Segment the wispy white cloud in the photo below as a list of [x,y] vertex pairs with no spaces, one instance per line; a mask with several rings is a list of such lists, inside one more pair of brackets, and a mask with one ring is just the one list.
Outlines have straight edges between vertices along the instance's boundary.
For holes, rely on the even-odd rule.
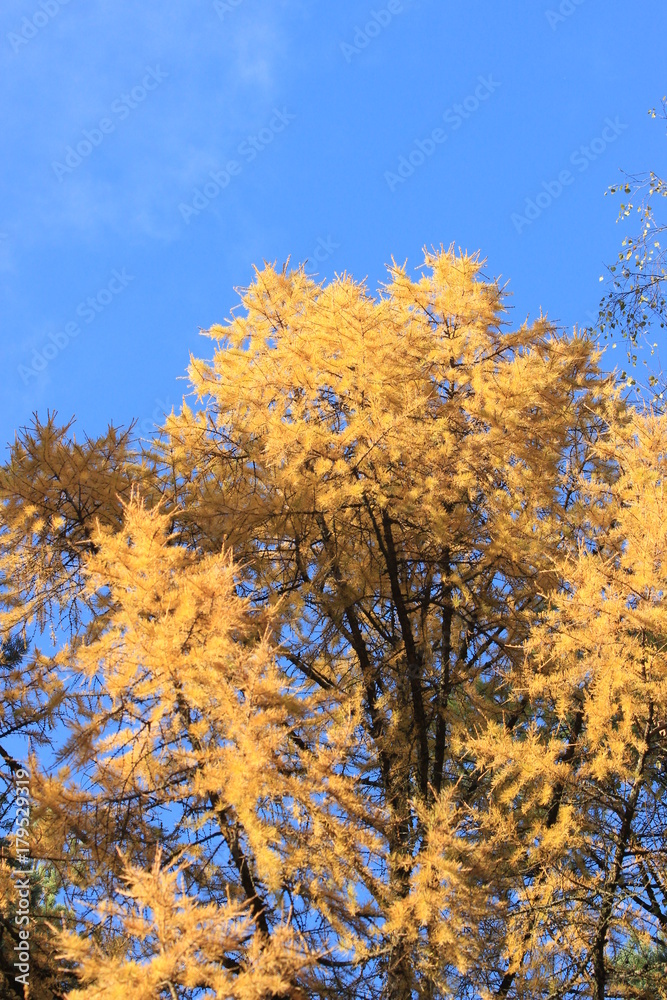
[[[0,16],[0,30],[5,43],[0,50],[0,66],[8,86],[0,115],[1,146],[21,147],[22,157],[4,157],[3,180],[7,196],[4,228],[16,229],[20,246],[48,242],[50,232],[93,243],[112,231],[134,241],[175,239],[174,206],[206,170],[213,169],[247,132],[262,125],[268,109],[279,97],[282,71],[290,52],[280,17],[283,4],[263,4],[259,18],[255,0],[243,0],[221,19],[211,0],[200,0],[191,5],[165,4],[152,0],[133,6],[102,0],[90,5],[72,0],[16,52],[6,36],[20,28],[29,6],[12,2]],[[158,65],[169,77],[130,113],[76,169],[58,179],[51,164],[57,162],[105,117],[114,119],[111,108],[120,95],[139,85],[147,67]]]

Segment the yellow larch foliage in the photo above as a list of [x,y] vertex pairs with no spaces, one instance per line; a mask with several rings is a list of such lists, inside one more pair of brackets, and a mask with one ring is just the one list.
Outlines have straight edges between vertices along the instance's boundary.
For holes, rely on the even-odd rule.
[[[202,955],[201,979],[224,997],[234,968],[234,997],[259,997],[272,976],[279,976],[288,939],[300,940],[299,956],[286,964],[304,971],[317,955],[332,948],[316,924],[299,933],[294,900],[307,896],[311,921],[315,915],[337,929],[335,949],[348,948],[360,930],[354,887],[367,866],[362,854],[377,851],[377,837],[363,830],[352,837],[343,812],[350,807],[374,815],[355,793],[356,777],[336,775],[336,761],[350,749],[354,731],[347,723],[353,702],[341,705],[322,692],[311,692],[279,671],[268,625],[236,591],[240,575],[227,552],[202,557],[181,546],[169,531],[169,517],[134,497],[126,508],[121,531],[100,527],[92,534],[93,552],[85,561],[83,592],[88,601],[104,590],[109,611],[84,640],[63,646],[56,661],[77,679],[85,709],[70,725],[71,734],[62,754],[68,766],[56,775],[36,774],[33,784],[41,850],[52,857],[63,856],[76,870],[77,890],[101,919],[130,863],[133,906],[151,898],[140,867],[153,864],[151,879],[168,893],[150,920],[167,923],[167,897],[174,907],[170,957],[153,957],[146,971],[146,997],[161,975],[186,986],[198,983],[197,956]],[[138,966],[130,953],[103,958],[104,946],[97,943],[90,953],[70,935],[67,947],[72,960],[85,953],[86,996],[116,996],[143,975],[145,953]],[[219,955],[220,972],[210,978],[203,941],[219,927],[242,920],[242,930]],[[154,867],[158,857],[184,856],[189,893],[177,904],[168,894],[172,876]],[[121,939],[141,939],[138,921],[113,901]]]
[[270,939],[265,942],[257,939],[246,905],[231,901],[224,905],[197,902],[181,885],[183,874],[178,867],[164,871],[159,852],[151,870],[126,866],[121,901],[101,903],[99,915],[116,921],[122,930],[121,945],[111,952],[75,933],[65,933],[60,936],[61,957],[83,969],[82,988],[74,991],[78,1000],[149,1000],[159,996],[181,996],[183,989],[193,990],[204,1000],[222,997],[244,1000],[261,1000],[268,996],[299,998],[305,996],[294,984],[314,961],[287,920],[273,929]]
[[493,781],[524,877],[510,919],[515,981],[530,996],[579,982],[597,1000],[610,996],[666,996],[661,962],[642,977],[627,961],[628,940],[648,948],[665,933],[664,892],[667,882],[665,793],[667,758],[667,614],[664,609],[667,577],[667,418],[646,412],[614,425],[595,447],[599,459],[617,470],[613,480],[582,474],[579,493],[583,516],[578,534],[564,544],[554,567],[559,584],[544,592],[546,606],[525,644],[525,662],[516,666],[514,684],[530,701],[537,719],[518,745],[513,732],[489,730],[475,742],[475,752],[494,775]]
[[[31,648],[26,669],[68,735],[51,767],[35,767],[35,840],[77,913],[61,946],[82,979],[73,997],[272,997],[372,1000],[510,997],[651,996],[655,964],[637,969],[638,954],[654,959],[665,914],[665,790],[654,729],[666,711],[662,642],[664,422],[631,412],[588,337],[561,335],[544,317],[510,330],[501,288],[483,277],[480,259],[441,249],[428,253],[416,277],[394,263],[377,296],[345,274],[321,286],[303,272],[265,266],[226,325],[212,327],[213,358],[190,360],[193,399],[169,419],[149,453],[139,454],[112,436],[81,448],[49,425],[19,439],[0,480],[4,532],[0,537],[3,635],[53,625],[60,646],[53,656]],[[85,503],[63,502],[57,477]],[[71,608],[68,641],[58,631]]]

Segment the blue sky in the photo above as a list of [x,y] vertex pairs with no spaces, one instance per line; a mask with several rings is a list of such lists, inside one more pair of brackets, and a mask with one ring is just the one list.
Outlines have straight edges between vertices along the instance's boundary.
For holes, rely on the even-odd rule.
[[189,0],[67,0],[3,0],[0,16],[1,121],[0,202],[0,435],[3,447],[34,412],[54,409],[90,432],[137,417],[146,431],[163,407],[180,406],[189,352],[207,356],[212,346],[198,331],[224,319],[261,260],[311,260],[323,279],[345,269],[376,287],[391,256],[418,266],[423,245],[453,244],[487,257],[486,273],[509,281],[513,323],[544,311],[561,325],[586,324],[599,303],[603,263],[613,261],[623,235],[615,222],[618,203],[603,194],[622,169],[665,171],[664,125],[646,115],[667,90],[664,72],[667,8],[662,0],[633,5],[617,0],[376,0]]

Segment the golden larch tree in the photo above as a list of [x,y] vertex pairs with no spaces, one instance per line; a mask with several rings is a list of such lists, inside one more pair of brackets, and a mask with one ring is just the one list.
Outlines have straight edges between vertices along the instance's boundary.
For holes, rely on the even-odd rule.
[[[483,279],[478,258],[431,252],[415,279],[394,263],[378,296],[346,275],[320,286],[300,270],[258,270],[235,315],[211,331],[213,358],[190,361],[193,398],[142,451],[116,430],[80,445],[51,419],[19,437],[1,477],[3,631],[31,640],[26,668],[41,695],[33,706],[68,730],[52,767],[35,768],[35,853],[51,860],[66,899],[79,906],[59,947],[82,981],[72,997],[323,997],[387,998],[636,996],[646,980],[624,971],[621,952],[632,941],[652,947],[664,925],[664,784],[660,784],[654,728],[667,709],[661,669],[662,423],[627,409],[590,338],[558,333],[544,317],[511,331],[498,283]],[[50,624],[58,642],[65,623],[70,634],[48,655],[33,639]]]

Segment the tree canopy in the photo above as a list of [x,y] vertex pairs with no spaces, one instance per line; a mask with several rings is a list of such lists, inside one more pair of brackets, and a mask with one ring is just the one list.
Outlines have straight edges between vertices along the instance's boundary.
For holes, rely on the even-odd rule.
[[[119,429],[80,441],[53,416],[20,433],[0,477],[0,627],[6,643],[21,643],[21,657],[2,661],[4,720],[33,733],[31,850],[43,873],[44,944],[63,974],[41,994],[87,1000],[237,998],[556,998],[665,997],[663,956],[667,918],[666,810],[667,626],[662,598],[667,570],[666,418],[630,407],[589,335],[564,335],[543,318],[511,330],[501,288],[483,276],[479,259],[442,250],[428,254],[416,278],[394,262],[376,296],[346,274],[320,285],[303,271],[263,267],[226,324],[211,328],[212,357],[190,360],[191,397],[148,444]],[[10,926],[12,895],[6,887],[5,924]]]

